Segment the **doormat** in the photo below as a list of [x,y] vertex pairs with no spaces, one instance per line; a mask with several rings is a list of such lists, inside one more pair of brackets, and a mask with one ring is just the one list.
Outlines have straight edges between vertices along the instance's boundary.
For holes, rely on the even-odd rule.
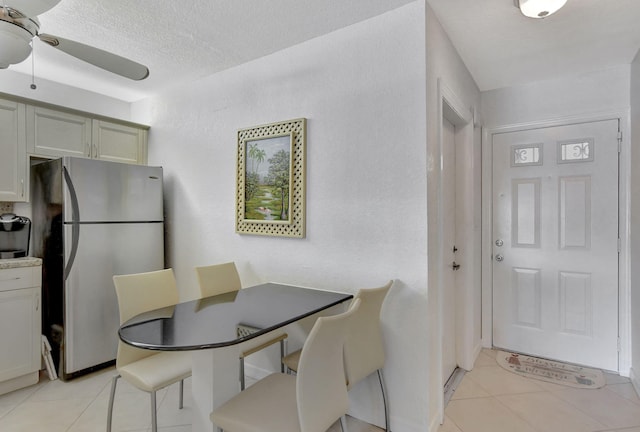
[[595,369],[578,366],[557,361],[544,359],[521,354],[498,351],[496,359],[500,366],[509,371],[522,376],[562,385],[578,388],[587,388],[594,389],[602,387],[606,384],[602,371]]

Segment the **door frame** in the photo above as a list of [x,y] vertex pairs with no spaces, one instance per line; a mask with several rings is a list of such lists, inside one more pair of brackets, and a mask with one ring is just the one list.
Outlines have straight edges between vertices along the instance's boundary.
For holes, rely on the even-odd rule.
[[492,223],[492,196],[493,154],[492,149],[493,135],[502,133],[607,120],[618,120],[622,135],[619,147],[619,180],[618,184],[619,202],[619,224],[620,250],[618,268],[618,305],[619,311],[618,334],[618,372],[623,376],[629,377],[631,366],[630,277],[629,270],[630,244],[628,240],[630,215],[630,184],[630,120],[628,111],[614,111],[581,116],[573,116],[508,125],[483,128],[482,133],[482,283],[482,343],[484,348],[491,348],[493,344],[492,334],[493,324]]
[[[456,281],[456,355],[457,365],[470,371],[481,349],[480,272],[481,261],[480,250],[481,232],[480,227],[481,195],[474,192],[474,186],[478,186],[481,175],[480,158],[480,135],[476,139],[475,126],[475,117],[472,109],[465,106],[458,97],[445,83],[442,78],[438,78],[437,85],[438,117],[437,134],[439,158],[437,162],[438,179],[437,194],[437,227],[438,239],[429,239],[437,242],[435,270],[430,264],[430,274],[436,278],[437,306],[438,313],[436,334],[438,339],[436,344],[441,354],[436,356],[439,376],[442,380],[443,356],[443,311],[443,292],[444,288],[442,272],[444,268],[442,171],[443,157],[443,119],[450,121],[456,128],[455,138],[456,152],[456,202],[464,204],[455,210],[460,217],[456,217],[456,239],[464,239],[458,249],[467,251],[464,262],[460,261],[468,270],[464,279]],[[444,396],[442,390],[446,382],[441,382],[439,386],[440,390],[437,395],[441,423],[444,418]],[[458,157],[460,149],[465,150],[464,157]],[[461,167],[465,167],[463,176]]]

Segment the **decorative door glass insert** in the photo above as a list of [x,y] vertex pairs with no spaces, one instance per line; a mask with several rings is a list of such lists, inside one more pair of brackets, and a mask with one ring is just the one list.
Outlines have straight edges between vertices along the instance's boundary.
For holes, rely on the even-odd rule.
[[511,166],[513,167],[537,165],[542,165],[542,144],[527,144],[525,145],[520,145],[512,146],[511,151]]
[[590,162],[594,160],[594,141],[591,137],[586,139],[570,140],[558,142],[558,163]]

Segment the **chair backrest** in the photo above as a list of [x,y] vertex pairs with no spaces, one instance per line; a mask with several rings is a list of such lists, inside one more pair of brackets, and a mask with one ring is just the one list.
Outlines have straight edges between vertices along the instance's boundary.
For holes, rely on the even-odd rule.
[[357,311],[361,300],[355,300],[347,312],[337,315],[318,318],[308,336],[302,349],[296,380],[296,394],[301,432],[317,432],[326,431],[339,418],[346,413],[348,406],[348,399],[345,379],[343,349],[346,330],[350,320]]
[[[113,276],[119,307],[121,325],[128,320],[141,313],[177,304],[179,297],[175,277],[172,269],[167,269],[152,272],[124,275],[117,275]],[[157,353],[153,351],[136,348],[119,341],[116,362],[117,368]]]
[[380,288],[362,289],[355,295],[354,301],[358,299],[362,302],[357,312],[350,321],[344,347],[345,367],[348,389],[369,375],[384,366],[385,356],[380,321],[380,314],[383,302],[394,281],[392,280]]
[[225,293],[241,289],[241,282],[234,262],[230,262],[221,264],[197,267],[195,268],[197,273],[201,297],[202,298]]

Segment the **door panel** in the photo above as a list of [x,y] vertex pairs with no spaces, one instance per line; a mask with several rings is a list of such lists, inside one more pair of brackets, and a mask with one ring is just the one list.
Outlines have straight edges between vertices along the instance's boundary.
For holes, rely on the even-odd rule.
[[[70,373],[115,359],[118,341],[119,313],[116,294],[112,279],[114,275],[135,273],[159,270],[164,267],[163,223],[122,223],[120,224],[87,224],[79,226],[77,242],[77,254],[65,283],[65,323],[64,334],[66,349],[65,372]],[[65,245],[71,245],[73,241],[73,227],[65,224]],[[65,249],[66,262],[69,258],[69,249]]]
[[[64,163],[72,183],[67,182],[64,190],[65,196],[65,223],[75,218],[82,222],[156,221],[163,221],[163,168],[109,162],[89,159],[67,158]],[[74,214],[73,207],[77,203],[79,215]],[[71,196],[73,192],[77,198],[75,204]]]
[[495,346],[519,352],[617,371],[618,296],[618,120],[610,120],[497,134],[493,136],[493,300],[494,304],[493,337]]

